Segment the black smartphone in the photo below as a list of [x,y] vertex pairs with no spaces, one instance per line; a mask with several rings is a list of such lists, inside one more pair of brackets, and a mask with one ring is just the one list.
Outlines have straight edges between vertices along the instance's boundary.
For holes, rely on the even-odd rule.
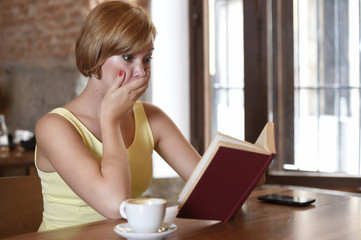
[[290,196],[275,194],[269,194],[267,195],[263,195],[258,197],[257,199],[262,201],[264,202],[273,203],[290,205],[295,206],[307,206],[315,202],[317,200],[313,198],[311,198],[300,196]]

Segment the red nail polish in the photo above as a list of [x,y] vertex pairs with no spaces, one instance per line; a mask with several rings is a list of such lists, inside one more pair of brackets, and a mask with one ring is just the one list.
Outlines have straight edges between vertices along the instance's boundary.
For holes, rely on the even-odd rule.
[[120,71],[119,74],[120,77],[123,76],[124,71]]

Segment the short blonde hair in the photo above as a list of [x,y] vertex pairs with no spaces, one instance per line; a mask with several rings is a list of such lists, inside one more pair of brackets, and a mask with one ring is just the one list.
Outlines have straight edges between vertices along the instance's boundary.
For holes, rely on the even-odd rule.
[[109,57],[122,53],[133,54],[143,50],[145,46],[151,43],[154,39],[156,34],[156,30],[147,12],[143,9],[121,1],[109,1],[98,5],[91,11],[85,19],[81,27],[80,32],[77,38],[75,47],[76,63],[79,70],[85,77],[89,77],[93,75],[100,79],[102,75],[101,67]]

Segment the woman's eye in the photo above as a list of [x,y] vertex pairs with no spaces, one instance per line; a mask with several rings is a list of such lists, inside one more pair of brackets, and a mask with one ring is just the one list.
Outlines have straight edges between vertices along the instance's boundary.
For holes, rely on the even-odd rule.
[[145,57],[145,62],[150,63],[152,59],[152,57],[147,57],[146,59]]
[[129,62],[132,61],[133,57],[131,55],[123,54],[122,57],[125,61]]

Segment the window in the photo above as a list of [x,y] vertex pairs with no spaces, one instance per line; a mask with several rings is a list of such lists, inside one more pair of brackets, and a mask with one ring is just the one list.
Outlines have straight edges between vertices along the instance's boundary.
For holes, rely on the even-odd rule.
[[273,56],[271,65],[274,70],[273,79],[273,92],[278,95],[274,98],[274,104],[272,109],[275,114],[275,119],[281,123],[279,134],[281,149],[280,155],[271,168],[275,171],[295,170],[317,173],[325,173],[355,175],[360,175],[360,65],[359,36],[360,22],[359,1],[355,0],[351,1],[337,0],[333,1],[317,0],[294,0],[293,2],[277,3],[276,14],[272,21]]
[[[265,45],[260,47],[256,45],[262,40],[250,32],[250,29],[258,29],[259,15],[244,14],[244,2],[249,7],[257,7],[258,3],[250,0],[204,0],[208,5],[206,9],[208,16],[208,32],[206,41],[208,57],[206,64],[210,66],[204,70],[209,74],[209,79],[206,79],[205,90],[206,94],[205,101],[209,103],[207,119],[205,120],[206,126],[206,134],[205,145],[214,135],[216,131],[220,131],[226,134],[253,142],[255,141],[265,124],[267,120],[268,113],[266,79],[266,72],[262,71],[266,69],[265,60],[260,58],[264,53]],[[248,16],[248,20],[250,24],[244,24],[245,16]],[[254,39],[245,41],[246,33],[251,33],[246,37]],[[248,60],[244,61],[246,55]],[[262,62],[263,67],[259,67]],[[246,85],[247,91],[244,90]]]
[[243,29],[243,0],[210,0],[209,5],[209,66],[211,81],[211,136],[214,136],[217,131],[242,139],[244,138],[244,76]]
[[[202,53],[206,63],[210,62],[209,66],[203,66],[205,83],[197,91],[201,89],[205,95],[210,94],[210,98],[204,97],[203,109],[207,112],[207,106],[212,114],[205,114],[204,131],[222,129],[222,123],[232,127],[223,117],[229,115],[223,113],[224,109],[230,110],[234,106],[243,110],[244,138],[249,141],[254,142],[267,120],[275,120],[277,128],[278,154],[270,167],[269,183],[289,184],[344,189],[358,189],[361,171],[360,162],[360,98],[360,0],[301,0],[285,1],[265,0],[261,1],[247,0],[232,1],[220,0],[204,0],[203,13],[208,15],[209,23],[203,23],[203,35],[211,38],[202,39],[206,46]],[[229,62],[235,60],[230,56],[237,51],[231,46],[230,29],[234,33],[243,28],[243,56],[237,64],[244,74],[232,79],[232,72]],[[237,20],[230,20],[233,12],[228,12],[236,2],[241,6]],[[231,99],[231,91],[237,91],[238,100]],[[211,135],[204,134],[205,146]]]
[[361,174],[360,153],[360,67],[359,34],[360,24],[359,1],[355,0],[346,1],[342,0],[330,1],[294,0],[294,43],[295,75],[294,87],[295,129],[295,154],[294,163],[283,165],[287,168],[312,171],[353,174]]

